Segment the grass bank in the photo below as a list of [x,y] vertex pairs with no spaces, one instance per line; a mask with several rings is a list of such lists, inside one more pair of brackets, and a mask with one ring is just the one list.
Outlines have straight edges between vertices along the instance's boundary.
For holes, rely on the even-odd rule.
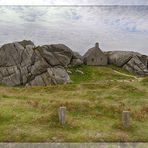
[[[145,78],[140,82],[135,79],[132,74],[113,66],[103,67],[81,66],[82,67],[70,68],[69,71],[73,73],[70,75],[73,83],[71,84],[42,87],[13,87],[0,86],[0,141],[3,142],[87,142],[110,141],[148,141],[148,91],[147,78]],[[130,128],[126,129],[123,128],[121,122],[121,114],[123,110],[131,110],[132,124]],[[59,124],[57,110],[60,106],[66,106],[68,111],[67,114],[67,122],[64,127]],[[115,70],[121,72],[116,74]],[[119,74],[123,73],[127,75]]]

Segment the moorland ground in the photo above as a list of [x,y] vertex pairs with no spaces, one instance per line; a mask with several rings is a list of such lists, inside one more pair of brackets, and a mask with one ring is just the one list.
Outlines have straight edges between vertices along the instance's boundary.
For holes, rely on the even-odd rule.
[[[68,69],[71,73],[70,76],[73,82],[71,84],[47,86],[45,87],[9,87],[1,85],[0,90],[0,141],[3,142],[87,142],[110,141],[148,141],[148,77],[140,78],[114,66],[99,67],[91,66],[86,66],[82,66]],[[59,124],[57,111],[60,106],[67,106],[67,123],[63,126]],[[121,116],[123,110],[129,110],[131,113],[131,126],[126,129],[122,127]],[[77,70],[83,71],[83,74]]]

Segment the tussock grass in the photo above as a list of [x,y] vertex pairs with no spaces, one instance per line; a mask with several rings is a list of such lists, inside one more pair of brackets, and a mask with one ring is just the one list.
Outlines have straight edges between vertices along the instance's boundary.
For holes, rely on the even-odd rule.
[[143,80],[141,82],[143,85],[148,87],[148,77],[147,77],[143,78]]
[[[148,141],[148,101],[148,91],[146,83],[147,77],[140,82],[137,81],[132,77],[115,73],[114,70],[124,73],[129,74],[129,73],[117,68],[113,66],[101,67],[82,66],[80,67],[71,68],[68,70],[72,71],[71,78],[74,82],[72,84],[62,85],[58,85],[43,87],[12,87],[0,86],[0,141],[3,142],[87,142],[110,141]],[[123,110],[131,110],[132,122],[131,127],[127,129],[123,128],[121,121],[121,115]],[[63,126],[60,125],[58,119],[58,108],[61,106],[67,106],[67,123]],[[76,69],[83,71],[84,75],[76,72]]]

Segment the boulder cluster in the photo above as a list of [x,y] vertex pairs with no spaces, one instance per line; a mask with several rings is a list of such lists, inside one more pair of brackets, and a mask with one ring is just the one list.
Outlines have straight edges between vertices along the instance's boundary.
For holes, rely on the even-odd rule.
[[[4,84],[8,86],[45,86],[51,84],[64,84],[70,82],[70,78],[68,74],[67,67],[76,66],[80,65],[84,63],[87,64],[83,60],[84,58],[78,53],[74,52],[68,47],[62,44],[55,44],[39,46],[35,46],[33,42],[29,40],[23,40],[23,41],[5,44],[0,48],[0,84]],[[111,51],[104,54],[107,58],[108,64],[113,64],[128,70],[129,71],[142,76],[148,76],[148,56],[133,52],[117,51]],[[93,59],[93,63],[99,57],[99,53],[96,57],[96,54],[90,54],[89,60]],[[100,64],[102,57],[100,57],[100,61],[96,61]]]
[[106,53],[108,58],[108,64],[113,64],[119,67],[121,67],[127,70],[128,71],[140,76],[148,76],[148,56],[140,54],[140,53],[129,51],[111,51]]
[[3,45],[0,49],[0,83],[9,86],[45,86],[51,84],[60,84],[67,83],[70,81],[70,77],[65,69],[66,67],[71,66],[79,65],[83,63],[78,54],[73,52],[71,49],[66,46],[62,44],[58,44],[46,45],[35,47],[34,43],[32,41],[28,41],[24,40],[25,41],[11,43]]

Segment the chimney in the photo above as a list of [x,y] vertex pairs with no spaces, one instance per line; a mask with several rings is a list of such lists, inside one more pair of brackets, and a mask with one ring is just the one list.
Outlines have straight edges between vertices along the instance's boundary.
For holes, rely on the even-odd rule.
[[95,48],[97,48],[98,50],[99,46],[99,43],[97,43],[99,42],[95,43]]

